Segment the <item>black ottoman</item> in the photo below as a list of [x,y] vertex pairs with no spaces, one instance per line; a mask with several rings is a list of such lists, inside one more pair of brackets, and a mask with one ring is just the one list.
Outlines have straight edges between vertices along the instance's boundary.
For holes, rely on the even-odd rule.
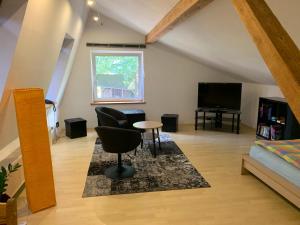
[[178,128],[178,114],[163,114],[161,118],[161,121],[163,125],[162,130],[162,131],[169,132],[176,132]]
[[126,115],[128,122],[130,128],[133,128],[133,124],[136,122],[143,121],[145,121],[145,114],[144,110],[136,109],[126,109],[122,110],[119,111],[123,112]]
[[73,119],[68,119],[64,120],[65,122],[66,136],[70,137],[71,139],[80,137],[84,137],[87,136],[86,122],[87,121],[81,118],[71,118]]

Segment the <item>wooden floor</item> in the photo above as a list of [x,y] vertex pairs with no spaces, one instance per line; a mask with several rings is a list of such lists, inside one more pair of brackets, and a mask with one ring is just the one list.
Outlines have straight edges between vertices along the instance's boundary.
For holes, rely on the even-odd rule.
[[197,169],[210,184],[212,188],[145,193],[101,197],[81,198],[88,168],[97,134],[90,130],[88,137],[72,140],[62,137],[53,147],[53,160],[57,199],[57,206],[53,208],[26,217],[29,225],[73,225],[77,224],[84,225],[166,225],[248,225],[300,225],[300,211],[257,179],[251,175],[240,176],[241,154],[248,152],[249,147],[255,138],[253,129],[243,128],[240,135],[230,133],[210,131],[194,131],[192,126],[183,126],[179,132],[171,136]]

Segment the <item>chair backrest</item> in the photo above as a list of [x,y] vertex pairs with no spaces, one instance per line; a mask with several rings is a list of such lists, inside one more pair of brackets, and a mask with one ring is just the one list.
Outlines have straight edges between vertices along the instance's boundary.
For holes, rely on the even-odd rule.
[[102,107],[99,107],[95,108],[95,110],[97,115],[98,121],[98,126],[106,126],[115,127],[119,127],[119,124],[117,120],[112,116],[102,111]]
[[127,116],[122,112],[118,110],[112,108],[106,107],[97,107],[99,111],[100,111],[112,116],[113,117],[117,120],[126,120],[127,118]]
[[119,128],[103,126],[99,127],[96,127],[95,129],[101,141],[104,151],[111,153],[123,153],[128,152],[135,149],[141,142],[141,136],[140,132],[134,130]]

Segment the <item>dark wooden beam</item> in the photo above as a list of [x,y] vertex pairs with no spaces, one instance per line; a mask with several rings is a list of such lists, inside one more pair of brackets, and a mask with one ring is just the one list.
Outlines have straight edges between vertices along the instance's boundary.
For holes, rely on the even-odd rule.
[[172,28],[176,23],[185,19],[192,14],[195,10],[200,9],[207,5],[208,4],[214,0],[180,0],[154,28],[146,35],[145,42],[148,43],[153,43],[157,41],[159,37]]
[[242,20],[246,26],[263,58],[277,83],[287,100],[298,121],[300,122],[300,53],[299,49],[268,6],[264,0],[232,0],[233,3]]

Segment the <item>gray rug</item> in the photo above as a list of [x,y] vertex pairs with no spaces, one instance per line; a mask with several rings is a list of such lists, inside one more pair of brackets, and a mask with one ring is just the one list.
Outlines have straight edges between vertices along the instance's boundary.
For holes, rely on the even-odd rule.
[[161,150],[158,150],[157,158],[153,158],[151,152],[153,148],[151,141],[146,142],[142,150],[139,146],[136,157],[134,155],[134,151],[122,155],[123,163],[134,167],[136,171],[134,177],[120,180],[112,180],[104,176],[104,172],[107,167],[117,164],[117,155],[104,152],[99,139],[97,139],[94,152],[90,164],[84,190],[83,197],[87,197],[111,195],[135,193],[160,191],[186,189],[210,187],[208,183],[194,167],[171,138],[166,134],[161,134]]

